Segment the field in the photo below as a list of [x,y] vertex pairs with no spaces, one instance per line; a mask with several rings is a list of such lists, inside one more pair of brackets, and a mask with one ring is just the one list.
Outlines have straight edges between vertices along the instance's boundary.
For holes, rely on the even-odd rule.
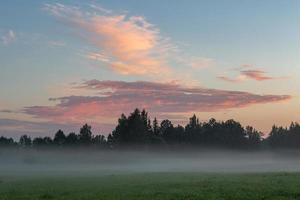
[[266,199],[274,200],[279,199],[300,199],[300,173],[243,173],[245,174],[237,173],[168,173],[162,172],[158,173],[142,173],[110,174],[94,176],[90,175],[84,176],[78,175],[58,176],[26,176],[0,175],[0,200],[31,200],[46,199],[69,200],[81,200],[106,199],[110,200],[117,199],[127,199],[131,200],[136,199],[168,199],[172,200],[183,199],[201,199],[205,200],[214,199],[241,199],[245,200]]

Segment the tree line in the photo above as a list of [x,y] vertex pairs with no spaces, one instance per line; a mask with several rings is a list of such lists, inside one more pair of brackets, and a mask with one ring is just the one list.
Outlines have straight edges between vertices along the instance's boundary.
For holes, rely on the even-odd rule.
[[156,118],[152,121],[145,110],[135,109],[128,117],[123,114],[118,120],[118,124],[112,132],[107,137],[103,135],[93,135],[91,126],[86,124],[81,127],[78,134],[73,132],[66,135],[62,130],[58,130],[55,134],[53,138],[49,137],[40,137],[32,138],[26,135],[22,135],[18,141],[13,140],[12,138],[0,137],[0,147],[14,147],[29,148],[52,147],[92,147],[104,149],[116,149],[126,147],[177,147],[181,146],[196,147],[236,148],[239,149],[279,148],[300,148],[300,125],[294,122],[288,127],[278,127],[274,125],[271,131],[266,138],[262,138],[263,134],[250,126],[244,127],[238,122],[232,119],[225,121],[218,121],[212,118],[207,122],[200,122],[196,115],[193,115],[185,126],[177,125],[173,125],[171,121],[167,119],[160,122],[160,124]]

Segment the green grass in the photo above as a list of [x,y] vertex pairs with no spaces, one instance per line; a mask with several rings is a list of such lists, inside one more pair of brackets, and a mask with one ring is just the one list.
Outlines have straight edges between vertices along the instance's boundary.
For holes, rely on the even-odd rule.
[[246,174],[212,174],[190,173],[147,173],[143,174],[132,174],[93,176],[83,176],[51,177],[47,176],[41,177],[26,177],[0,176],[0,200],[49,200],[53,199],[62,200],[83,200],[106,199],[110,200],[119,199],[139,200],[148,199],[168,199],[172,200],[199,199],[207,200],[214,199],[240,199],[245,200],[268,199],[273,200],[296,199],[300,199],[300,173],[268,173]]

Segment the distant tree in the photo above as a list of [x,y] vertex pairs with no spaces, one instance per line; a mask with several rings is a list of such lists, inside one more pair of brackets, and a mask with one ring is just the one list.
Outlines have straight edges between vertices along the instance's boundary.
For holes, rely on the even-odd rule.
[[247,126],[245,130],[246,134],[246,136],[248,139],[248,145],[252,146],[256,146],[260,145],[260,144],[262,140],[261,135],[262,137],[262,133],[257,131],[257,130],[250,126]]
[[123,114],[120,115],[122,116],[118,119],[118,123],[116,127],[112,132],[112,134],[108,136],[108,139],[111,144],[118,145],[124,143],[128,143],[129,141],[129,137],[128,122],[127,117]]
[[93,145],[99,148],[105,148],[107,146],[107,142],[104,135],[97,135],[93,137],[92,136],[92,141]]
[[294,122],[292,122],[290,126],[288,128],[278,127],[274,125],[275,126],[273,126],[268,138],[266,139],[268,144],[272,147],[275,148],[300,148],[300,126],[298,123]]
[[113,148],[114,146],[114,144],[118,143],[116,142],[114,136],[111,134],[110,133],[107,137],[107,145],[109,148]]
[[0,147],[12,147],[16,145],[16,144],[12,138],[8,138],[1,136],[0,139]]
[[73,132],[72,132],[66,136],[66,139],[65,144],[71,146],[77,145],[79,142],[79,136],[77,135]]
[[278,127],[274,125],[273,126],[268,138],[267,137],[268,144],[272,147],[277,147],[275,148],[282,147],[286,147],[287,145],[288,135],[288,131],[287,129],[282,127]]
[[118,121],[118,124],[115,129],[112,133],[112,140],[110,141],[113,141],[118,145],[132,144],[137,145],[143,145],[150,142],[151,123],[149,119],[147,113],[144,109],[141,113],[139,109],[135,109],[134,112],[129,115],[128,118],[123,114],[121,116]]
[[201,125],[198,118],[197,118],[195,114],[189,119],[189,123],[185,126],[186,140],[190,143],[195,144],[199,144],[203,142],[202,139],[202,134]]
[[51,137],[44,137],[43,139],[46,145],[50,145],[53,144],[53,139],[52,141]]
[[217,120],[213,118],[211,118],[208,122],[204,122],[202,125],[201,130],[202,137],[201,140],[204,145],[209,146],[219,146],[223,144],[224,142],[224,138],[222,134],[222,124],[221,122],[217,122]]
[[220,133],[222,136],[222,146],[231,147],[245,147],[246,144],[247,146],[247,141],[246,134],[243,127],[242,127],[240,123],[235,121],[232,119],[230,120],[228,120],[222,123],[222,130]]
[[173,128],[173,132],[172,137],[173,142],[179,144],[185,144],[186,142],[186,135],[184,127],[180,125],[177,125],[177,126]]
[[33,146],[36,147],[50,147],[53,143],[52,139],[49,137],[42,137],[44,138],[40,137],[36,137],[38,138],[34,138],[32,142]]
[[155,136],[159,136],[160,127],[159,126],[158,122],[156,118],[154,118],[152,128],[153,126],[153,133]]
[[199,120],[196,116],[195,114],[189,119],[189,123],[187,124],[185,129],[187,130],[191,129],[192,130],[197,130],[195,129],[199,128],[200,125]]
[[87,124],[86,124],[80,129],[79,138],[79,142],[82,144],[86,144],[84,145],[91,144],[92,140],[92,135],[91,126],[90,126]]
[[300,148],[300,125],[298,123],[294,122],[292,122],[289,127],[288,129],[288,133],[286,137],[286,142],[287,144],[285,145],[291,148]]
[[168,143],[172,143],[173,141],[173,133],[174,129],[173,125],[171,121],[166,119],[167,120],[163,120],[160,125],[160,134],[163,139]]
[[[152,123],[152,126],[148,126],[150,127],[149,134],[150,132],[149,137],[149,142],[152,144],[158,145],[165,144],[165,142],[161,135],[160,134],[160,127],[156,118],[155,117]],[[151,123],[149,119],[148,124]]]
[[60,146],[64,145],[66,141],[66,137],[63,131],[59,129],[56,133],[53,140],[53,143]]
[[30,137],[26,135],[22,135],[19,140],[19,145],[22,147],[30,147],[32,145],[32,141]]
[[36,147],[40,146],[45,145],[43,138],[39,137],[37,137],[33,139],[32,143],[34,147]]

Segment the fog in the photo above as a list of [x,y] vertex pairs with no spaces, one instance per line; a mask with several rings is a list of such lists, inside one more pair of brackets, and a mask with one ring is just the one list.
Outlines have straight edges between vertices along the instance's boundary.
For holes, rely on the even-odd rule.
[[2,149],[0,152],[0,175],[16,175],[21,176],[44,175],[75,175],[79,176],[126,173],[163,172],[215,172],[220,173],[269,172],[289,172],[300,171],[300,151],[257,151],[253,152],[239,151],[213,150],[177,151],[147,151],[143,150],[139,151],[105,151],[99,150],[95,151],[87,150],[67,150],[63,149],[57,150],[16,150]]

